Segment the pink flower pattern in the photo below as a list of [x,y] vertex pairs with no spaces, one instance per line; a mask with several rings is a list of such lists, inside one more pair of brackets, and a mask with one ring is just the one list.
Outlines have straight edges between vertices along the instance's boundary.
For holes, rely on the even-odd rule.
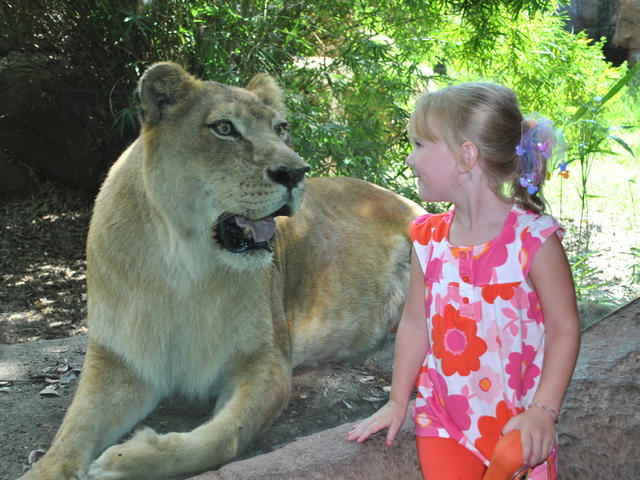
[[539,367],[533,363],[537,353],[533,347],[529,345],[524,345],[521,353],[519,352],[514,352],[509,355],[509,362],[506,366],[505,371],[509,376],[508,385],[514,390],[515,394],[518,399],[525,395],[531,389],[535,386],[535,381],[541,371]]
[[469,428],[471,424],[471,419],[467,412],[469,405],[468,399],[463,395],[449,395],[447,383],[442,375],[434,370],[430,370],[426,373],[432,386],[431,395],[426,398],[425,412],[432,421],[432,427],[443,428],[449,432],[452,438],[459,440],[462,438],[461,429]]
[[471,376],[471,389],[478,398],[482,401],[486,401],[490,402],[502,394],[502,388],[501,375],[488,366],[483,366]]
[[[464,247],[452,246],[448,240],[448,232],[454,213],[453,209],[443,214],[421,216],[410,225],[413,244],[425,276],[426,288],[425,302],[428,332],[433,332],[434,322],[445,317],[445,309],[455,309],[464,318],[475,323],[477,336],[487,346],[474,355],[468,355],[468,367],[456,362],[456,368],[445,367],[452,359],[442,354],[434,355],[434,341],[443,342],[441,338],[429,337],[429,350],[417,383],[418,395],[412,409],[417,435],[453,438],[488,464],[488,459],[474,445],[482,435],[477,421],[483,417],[494,417],[498,404],[503,401],[514,414],[529,406],[539,382],[543,358],[545,326],[537,295],[526,280],[536,252],[548,237],[555,233],[562,239],[563,230],[552,217],[533,213],[514,206],[508,216],[498,237],[483,245]],[[446,346],[456,345],[447,337]],[[457,353],[446,351],[449,356]]]

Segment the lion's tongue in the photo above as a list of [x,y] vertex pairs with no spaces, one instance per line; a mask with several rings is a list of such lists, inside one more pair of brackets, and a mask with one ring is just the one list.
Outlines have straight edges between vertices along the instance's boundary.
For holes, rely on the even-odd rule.
[[239,216],[235,216],[234,219],[237,225],[241,228],[249,228],[255,242],[262,242],[270,240],[274,236],[276,228],[276,222],[274,217],[267,217],[260,220],[250,220],[245,217]]

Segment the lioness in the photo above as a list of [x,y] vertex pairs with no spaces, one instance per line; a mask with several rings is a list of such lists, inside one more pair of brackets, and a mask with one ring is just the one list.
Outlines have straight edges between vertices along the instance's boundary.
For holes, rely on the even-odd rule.
[[[303,201],[308,166],[290,147],[280,90],[270,76],[258,75],[244,89],[196,79],[175,64],[159,63],[147,70],[138,83],[142,127],[140,136],[114,164],[96,200],[87,243],[87,269],[89,342],[78,390],[48,453],[23,478],[28,479],[126,479],[161,478],[209,469],[230,461],[279,415],[288,402],[294,366],[361,354],[374,349],[397,323],[404,303],[410,258],[409,221],[423,212],[418,206],[394,194],[363,181],[344,178],[309,180]],[[160,434],[144,428],[123,444],[111,445],[151,412],[162,398],[178,393],[191,400],[217,396],[212,419],[191,432]]]

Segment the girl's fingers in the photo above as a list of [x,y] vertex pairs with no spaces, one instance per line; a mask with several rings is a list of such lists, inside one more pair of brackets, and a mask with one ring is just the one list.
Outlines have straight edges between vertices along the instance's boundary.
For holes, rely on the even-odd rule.
[[348,438],[348,439],[352,441],[354,440],[358,440],[363,434],[366,428],[366,425],[364,421],[363,423],[359,425],[349,433]]
[[398,431],[400,427],[401,426],[396,423],[392,423],[389,427],[386,438],[386,443],[388,446],[392,446]]
[[359,435],[360,433],[361,423],[359,424],[355,424],[350,431],[347,436],[348,440],[351,441],[355,440]]
[[503,428],[502,433],[503,435],[515,429],[519,429],[519,426],[517,421],[517,417],[512,417],[505,425]]
[[371,422],[363,432],[358,440],[358,443],[361,443],[372,435],[385,428],[386,426],[385,424],[379,421]]
[[551,456],[552,453],[555,446],[555,437],[548,446],[547,451],[547,455],[546,453],[545,459]]
[[540,463],[542,454],[542,438],[535,438],[532,440],[531,451],[531,455],[529,463],[529,466],[534,466]]
[[362,422],[354,426],[348,435],[348,441],[357,441],[357,443],[361,443],[369,437],[373,433],[374,433],[380,429],[372,431],[372,425],[374,424],[375,420],[370,417]]
[[555,440],[553,439],[549,440],[541,436],[540,438],[532,437],[531,442],[531,450],[530,457],[527,462],[529,466],[535,466],[545,461],[551,454],[555,445]]
[[523,463],[530,466],[531,448],[531,440],[530,435],[521,432],[522,454],[522,459]]
[[400,417],[398,413],[394,413],[395,411],[391,403],[388,403],[377,412],[371,416],[354,425],[351,430],[347,435],[348,441],[355,441],[361,443],[374,434],[386,428],[390,429],[387,435],[387,444],[392,444],[402,422],[398,425],[398,421],[396,417]]

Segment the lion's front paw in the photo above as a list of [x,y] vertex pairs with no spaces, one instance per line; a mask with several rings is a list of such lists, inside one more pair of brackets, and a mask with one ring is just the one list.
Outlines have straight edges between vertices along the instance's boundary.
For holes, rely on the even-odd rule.
[[124,462],[119,462],[119,459],[124,455],[121,444],[106,449],[91,465],[89,469],[88,476],[88,480],[110,480],[132,478],[126,474]]
[[70,459],[64,460],[57,462],[50,457],[45,456],[22,476],[19,480],[87,480],[85,469],[80,466],[78,462],[75,462]]
[[159,435],[148,427],[136,433],[131,439],[122,444],[112,446],[106,450],[91,464],[88,475],[89,480],[122,480],[126,479],[137,480],[148,478],[158,478],[172,469],[172,465],[168,465],[163,455],[161,446],[164,436]]
[[132,452],[124,444],[110,447],[101,454],[91,465],[89,469],[88,476],[89,480],[118,480],[125,479],[144,478],[144,476],[137,474],[138,470],[134,462],[131,461],[133,456]]

